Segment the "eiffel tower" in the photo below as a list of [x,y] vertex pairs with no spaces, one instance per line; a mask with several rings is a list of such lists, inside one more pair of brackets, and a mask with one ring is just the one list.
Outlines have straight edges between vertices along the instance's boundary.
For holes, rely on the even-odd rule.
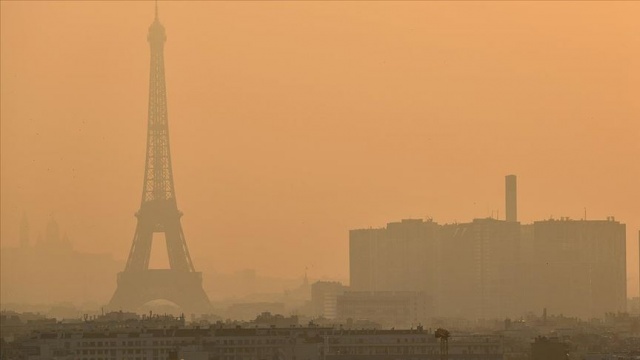
[[[166,36],[164,26],[159,22],[157,2],[154,21],[150,26],[147,39],[150,45],[150,73],[147,144],[143,188],[140,210],[136,213],[137,225],[125,270],[118,274],[116,290],[108,306],[109,310],[124,310],[135,311],[149,301],[161,299],[168,300],[180,306],[185,313],[207,313],[210,308],[210,303],[202,285],[202,273],[196,272],[188,250],[180,220],[182,213],[178,210],[176,202],[169,143],[167,101],[164,71],[164,59],[163,52]],[[153,233],[164,233],[170,269],[149,269]]]

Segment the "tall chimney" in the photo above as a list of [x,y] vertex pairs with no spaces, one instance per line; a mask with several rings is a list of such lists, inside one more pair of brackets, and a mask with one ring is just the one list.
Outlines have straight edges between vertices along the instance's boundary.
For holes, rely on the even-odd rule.
[[507,175],[505,178],[505,188],[506,210],[506,222],[517,222],[517,192],[516,175]]

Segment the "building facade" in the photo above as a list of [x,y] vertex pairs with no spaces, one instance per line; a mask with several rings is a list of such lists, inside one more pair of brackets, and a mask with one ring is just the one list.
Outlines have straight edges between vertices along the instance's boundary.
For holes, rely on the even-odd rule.
[[552,313],[586,318],[603,317],[606,312],[624,311],[626,307],[626,265],[625,226],[611,218],[607,220],[545,220],[523,225],[518,222],[488,219],[476,219],[471,222],[440,225],[430,220],[406,220],[388,224],[386,228],[351,230],[350,235],[350,272],[351,290],[368,292],[395,291],[423,292],[433,299],[432,313],[445,317],[476,319],[503,319],[507,317],[520,317],[529,312],[540,312],[545,307]]
[[[2,350],[27,360],[57,359],[62,360],[171,360],[175,359],[192,360],[310,360],[333,359],[338,360],[363,359],[411,359],[434,360],[440,359],[440,344],[431,332],[421,328],[410,330],[343,330],[330,328],[308,327],[270,328],[175,328],[161,329],[133,329],[123,330],[103,329],[99,331],[59,331],[33,334],[30,338]],[[503,360],[502,338],[495,336],[482,336],[454,336],[449,341],[449,359],[481,360]]]
[[392,292],[355,292],[349,291],[337,297],[337,310],[338,318],[342,320],[368,320],[378,324],[385,328],[390,328],[394,327],[403,328],[415,328],[428,322],[430,317],[434,315],[431,311],[433,310],[433,305],[431,297],[422,292],[412,292],[408,291]]
[[314,316],[332,320],[337,318],[337,298],[344,293],[345,287],[342,283],[333,281],[317,281],[311,285],[311,301],[312,311]]
[[546,308],[549,312],[584,318],[602,318],[606,312],[625,311],[627,299],[626,284],[626,226],[610,218],[606,220],[572,220],[565,218],[558,220],[536,221],[533,225],[533,233],[536,281],[532,285],[532,293],[536,294],[537,308]]
[[400,222],[389,223],[386,228],[376,229],[362,229],[350,231],[349,255],[350,261],[350,289],[354,291],[433,291],[438,281],[437,254],[439,225],[433,222],[413,219],[405,219]]

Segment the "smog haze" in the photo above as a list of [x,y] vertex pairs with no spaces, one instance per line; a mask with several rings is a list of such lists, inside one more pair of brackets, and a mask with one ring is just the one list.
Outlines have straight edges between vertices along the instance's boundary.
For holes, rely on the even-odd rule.
[[[640,2],[186,2],[160,1],[159,15],[167,35],[164,53],[175,192],[185,236],[196,269],[205,273],[233,273],[252,269],[267,277],[301,279],[306,271],[311,278],[349,281],[349,230],[385,226],[388,222],[410,218],[452,223],[490,217],[504,219],[504,175],[518,175],[518,220],[527,223],[548,218],[603,219],[611,216],[626,224],[628,297],[638,296],[638,235],[640,221]],[[110,255],[98,296],[86,296],[97,302],[109,300],[131,247],[143,186],[149,91],[149,46],[146,35],[153,19],[153,2],[1,1],[1,130],[1,247],[18,247],[21,219],[28,218],[31,244],[46,236],[46,225],[53,217],[76,251]],[[211,297],[217,289],[205,286]]]

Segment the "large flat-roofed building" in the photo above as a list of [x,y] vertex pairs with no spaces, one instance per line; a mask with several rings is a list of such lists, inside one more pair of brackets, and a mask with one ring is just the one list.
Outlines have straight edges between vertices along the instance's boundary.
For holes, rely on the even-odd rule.
[[424,292],[433,299],[433,313],[448,316],[475,318],[499,318],[519,313],[518,302],[513,299],[519,294],[518,281],[518,253],[520,237],[519,223],[501,221],[493,219],[477,219],[470,223],[441,225],[434,222],[417,219],[406,219],[399,222],[389,223],[386,228],[354,230],[350,231],[350,252],[351,290],[368,292],[397,291]]
[[532,293],[537,294],[538,308],[547,308],[551,312],[584,318],[601,317],[607,312],[626,311],[626,226],[610,218],[606,220],[572,220],[564,218],[560,220],[535,221],[533,225],[534,256],[536,260],[535,269],[537,281],[533,283]]
[[508,222],[490,219],[476,219],[469,223],[443,225],[440,230],[438,266],[441,270],[439,285],[436,292],[438,296],[438,308],[443,315],[448,316],[489,319],[516,316],[524,310],[520,308],[517,299],[519,295],[519,280],[521,272],[519,265],[520,225],[516,222]]
[[376,291],[377,275],[380,261],[378,258],[378,242],[385,238],[386,233],[386,229],[363,229],[351,230],[349,234],[349,262],[350,288],[357,291]]
[[515,221],[505,221],[488,218],[465,223],[445,224],[413,219],[388,224],[386,228],[351,230],[350,235],[351,290],[372,292],[397,291],[423,292],[433,298],[433,315],[438,316],[477,319],[500,319],[523,316],[528,312],[538,312],[545,308],[552,313],[589,319],[595,317],[602,318],[606,312],[624,311],[626,307],[626,268],[625,225],[613,220],[545,220],[523,225]]
[[354,291],[431,291],[435,288],[437,281],[437,263],[436,241],[438,233],[439,225],[433,222],[416,219],[405,219],[400,222],[390,223],[385,228],[377,229],[362,229],[350,231],[350,289]]
[[552,313],[587,318],[602,318],[608,312],[626,311],[626,240],[625,225],[615,221],[612,217],[605,220],[585,220],[573,221],[568,219],[537,221],[532,224],[520,224],[517,214],[517,180],[515,175],[507,175],[505,179],[505,220],[491,218],[477,219],[467,223],[439,224],[431,220],[409,219],[390,223],[384,228],[351,230],[349,236],[350,282],[351,290],[372,292],[397,291],[423,292],[433,298],[433,312],[438,317],[477,319],[503,319],[509,317],[518,317],[547,308]]

